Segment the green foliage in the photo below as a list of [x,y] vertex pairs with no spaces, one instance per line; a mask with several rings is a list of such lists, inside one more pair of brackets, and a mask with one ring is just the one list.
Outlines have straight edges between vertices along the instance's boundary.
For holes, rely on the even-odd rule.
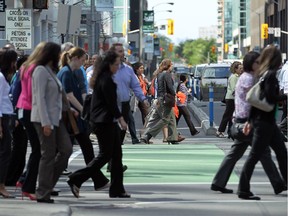
[[[202,38],[195,40],[187,40],[178,44],[178,45],[174,47],[173,52],[169,52],[169,45],[173,41],[168,37],[164,35],[158,35],[160,42],[160,47],[162,47],[162,51],[161,60],[165,58],[170,58],[173,62],[177,63],[178,62],[185,63],[191,65],[206,63],[210,60],[210,64],[211,62],[217,62],[217,48],[215,53],[212,53],[211,49],[212,45],[216,47],[216,43],[215,39],[200,39]],[[208,52],[209,54],[210,59],[208,58]]]
[[216,44],[216,43],[215,39],[205,40],[207,39],[200,39],[202,38],[195,40],[188,40],[179,44],[175,49],[175,53],[185,59],[187,64],[193,65],[205,63],[208,63],[209,59],[208,58],[208,52],[210,56],[210,63],[213,62],[217,62],[217,52],[213,53],[211,51],[211,47]]

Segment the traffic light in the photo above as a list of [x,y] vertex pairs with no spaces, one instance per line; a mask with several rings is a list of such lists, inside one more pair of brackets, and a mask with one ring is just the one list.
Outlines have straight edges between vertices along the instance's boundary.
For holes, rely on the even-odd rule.
[[169,49],[168,47],[169,52],[172,52],[173,50],[173,43],[169,43]]
[[263,23],[261,26],[261,38],[264,39],[268,39],[268,24],[267,23]]
[[215,54],[216,48],[214,45],[212,46],[211,47],[211,53],[214,54]]
[[48,0],[33,0],[33,9],[48,9]]
[[227,43],[225,43],[224,48],[224,52],[227,53],[228,53],[229,49],[229,47]]
[[168,35],[173,35],[174,33],[174,20],[172,19],[168,19],[168,26],[167,31]]

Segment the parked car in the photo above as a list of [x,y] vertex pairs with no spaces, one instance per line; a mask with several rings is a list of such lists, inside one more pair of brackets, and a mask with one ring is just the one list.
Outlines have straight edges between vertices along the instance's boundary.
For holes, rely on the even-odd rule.
[[208,64],[199,64],[195,66],[193,70],[191,82],[191,88],[193,96],[197,98],[198,99],[200,99],[200,80],[202,76],[202,72],[205,67]]

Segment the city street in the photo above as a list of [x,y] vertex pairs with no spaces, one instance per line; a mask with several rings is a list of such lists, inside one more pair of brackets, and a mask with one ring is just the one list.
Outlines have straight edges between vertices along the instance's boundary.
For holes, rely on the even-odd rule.
[[[61,190],[59,197],[55,197],[55,204],[40,204],[26,199],[22,201],[19,190],[15,193],[16,199],[6,199],[0,198],[0,215],[6,216],[15,215],[28,216],[49,215],[58,216],[71,215],[75,216],[106,215],[142,215],[189,216],[193,215],[214,216],[222,215],[241,216],[245,215],[282,216],[287,215],[287,191],[279,195],[274,195],[273,190],[261,166],[257,164],[251,183],[252,191],[261,197],[261,201],[249,201],[238,199],[236,194],[239,176],[245,157],[238,162],[234,172],[229,181],[227,187],[234,190],[234,194],[223,194],[211,191],[210,186],[212,179],[222,160],[225,153],[230,148],[232,141],[226,138],[218,138],[214,136],[205,136],[194,116],[192,120],[201,133],[194,137],[189,136],[189,130],[182,118],[177,129],[187,138],[178,145],[168,145],[162,143],[162,133],[153,139],[154,143],[150,145],[142,144],[132,145],[128,135],[123,148],[123,163],[129,167],[124,175],[125,189],[133,196],[129,199],[113,199],[109,198],[107,189],[95,192],[93,188],[92,181],[88,181],[81,187],[79,200],[73,196],[66,182],[67,177],[63,175],[57,185],[57,189]],[[80,149],[77,144],[69,161],[69,171],[74,171],[84,166],[84,161]],[[219,105],[215,119],[217,126],[219,114],[221,119],[225,106]],[[135,117],[137,130],[141,129],[140,115],[137,111]],[[99,151],[96,139],[92,136],[95,152]],[[13,195],[15,188],[10,186],[9,190]],[[103,172],[109,176],[104,166]]]

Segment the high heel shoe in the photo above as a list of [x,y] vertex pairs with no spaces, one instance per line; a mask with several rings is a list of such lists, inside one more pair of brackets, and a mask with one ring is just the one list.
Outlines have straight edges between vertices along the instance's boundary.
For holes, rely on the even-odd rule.
[[37,195],[26,192],[22,192],[22,201],[24,198],[24,196],[29,198],[30,200],[35,201],[37,200],[36,196]]
[[18,181],[17,180],[15,187],[15,192],[19,189],[21,189],[23,185],[23,183],[22,183]]
[[171,145],[176,145],[180,143],[177,141],[169,141],[167,140],[168,145],[173,144]]

